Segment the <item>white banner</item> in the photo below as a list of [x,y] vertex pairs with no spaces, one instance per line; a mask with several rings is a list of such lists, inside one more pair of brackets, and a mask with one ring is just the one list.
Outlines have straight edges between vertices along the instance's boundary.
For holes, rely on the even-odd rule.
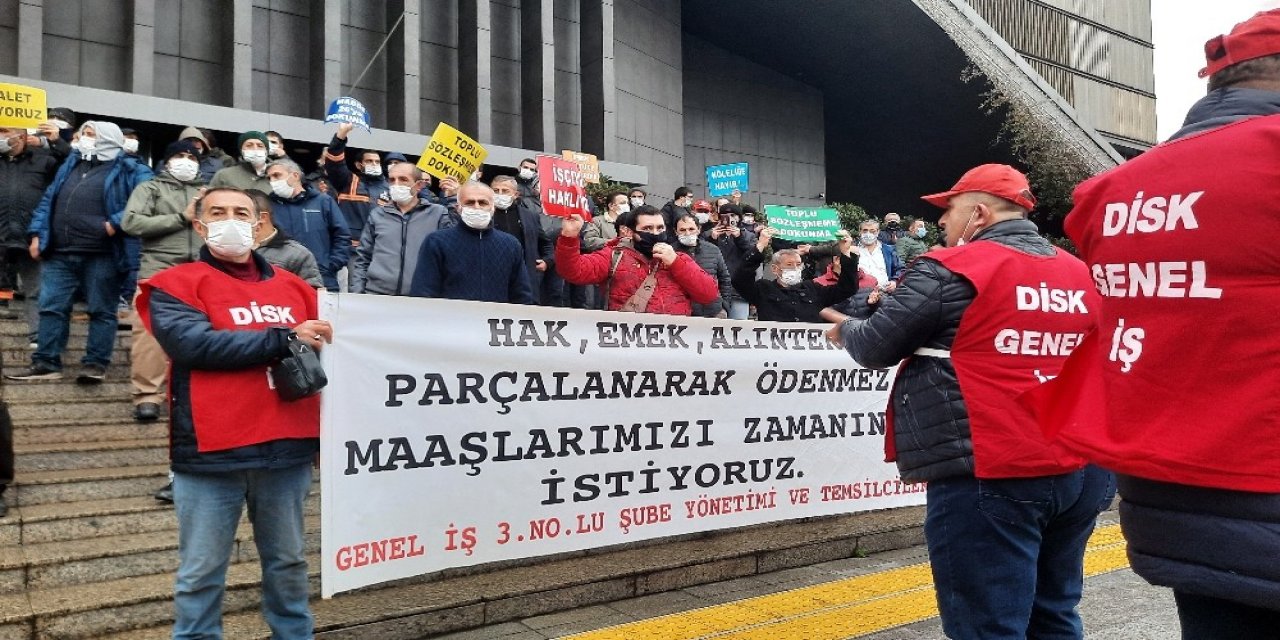
[[330,382],[322,398],[322,582],[324,595],[453,567],[572,551],[654,538],[790,519],[924,503],[924,485],[902,485],[893,466],[883,462],[884,410],[894,371],[863,369],[824,339],[822,325],[750,322],[453,301],[344,294],[322,298],[323,315],[334,323],[335,341],[322,352]]

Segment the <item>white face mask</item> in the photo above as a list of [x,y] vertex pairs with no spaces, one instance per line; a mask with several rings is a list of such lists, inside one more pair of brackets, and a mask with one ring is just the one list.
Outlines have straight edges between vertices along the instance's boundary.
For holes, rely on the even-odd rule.
[[877,240],[877,235],[869,232],[860,234],[859,240],[863,245],[870,246],[875,244]]
[[49,122],[51,122],[60,129],[66,129],[70,128],[70,124],[66,121],[59,119],[53,119]]
[[698,240],[698,236],[695,232],[694,234],[682,235],[678,235],[678,239],[681,244],[688,247],[692,247],[696,245]]
[[174,178],[180,181],[186,182],[194,180],[198,175],[199,167],[198,163],[193,160],[182,158],[173,158],[168,163],[168,172]]
[[242,159],[247,162],[256,166],[260,166],[266,163],[267,159],[267,153],[265,150],[257,149],[251,149],[242,151]]
[[631,206],[635,207],[639,207],[644,205],[644,197],[633,197],[629,199]]
[[778,280],[783,286],[793,286],[799,284],[802,279],[802,268],[796,268],[794,269],[783,269],[779,275]]
[[693,201],[692,196],[684,198],[677,201],[677,206],[680,206],[684,208],[688,208],[692,205]]
[[508,209],[514,201],[514,196],[509,194],[495,194],[494,201],[495,206],[500,209]]
[[363,170],[366,175],[372,177],[381,177],[383,173],[382,165],[375,163],[366,163]]
[[280,145],[273,142],[269,144],[269,154],[273,157],[279,157],[283,155],[281,151]]
[[466,207],[462,207],[460,213],[462,221],[469,227],[475,229],[484,229],[488,227],[492,218],[492,212],[485,209]]
[[631,212],[631,207],[626,204],[617,205],[615,216],[619,216]]
[[753,216],[744,216],[742,219],[742,224],[750,226],[754,224],[755,221]]
[[220,220],[215,222],[204,223],[207,230],[206,243],[212,252],[222,257],[239,258],[247,255],[250,251],[254,242],[254,231],[253,224],[242,220]]
[[528,181],[532,179],[535,175],[535,171],[531,169],[525,168],[520,168],[518,171],[518,175],[520,179]]
[[96,138],[82,135],[78,140],[77,144],[82,156],[88,157],[92,157],[96,149]]
[[14,146],[12,143],[10,138],[0,138],[0,154],[9,154],[13,150]]
[[123,143],[123,148],[127,153],[136,154],[139,149],[139,140],[126,138]]
[[282,180],[270,181],[270,185],[274,194],[281,198],[291,198],[294,194],[294,188],[287,180]]
[[709,221],[710,217],[709,213],[703,212],[695,212],[695,218],[699,224],[705,224]]
[[412,187],[404,185],[391,185],[388,190],[388,194],[391,200],[398,204],[405,204],[414,200],[415,198]]

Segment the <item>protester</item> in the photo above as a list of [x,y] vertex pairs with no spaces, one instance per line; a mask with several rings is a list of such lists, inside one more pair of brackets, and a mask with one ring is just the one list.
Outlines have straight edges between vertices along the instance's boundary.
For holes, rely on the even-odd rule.
[[87,347],[76,382],[91,384],[103,381],[112,356],[118,322],[117,309],[122,274],[127,265],[120,226],[130,195],[137,186],[153,177],[150,168],[122,151],[123,137],[117,124],[91,120],[80,127],[76,151],[65,161],[34,211],[29,229],[31,257],[42,261],[39,307],[38,345],[29,368],[8,378],[20,380],[59,379],[63,376],[61,354],[66,347],[72,306],[77,290],[86,298],[90,320]]
[[878,232],[878,240],[884,245],[895,246],[899,239],[905,236],[906,232],[901,225],[901,216],[897,213],[890,212],[883,217],[884,228]]
[[1040,413],[1066,447],[1119,474],[1120,516],[1132,570],[1151,583],[1172,588],[1183,638],[1274,639],[1280,624],[1280,462],[1275,383],[1280,357],[1270,336],[1280,309],[1280,284],[1273,270],[1280,192],[1275,176],[1280,143],[1280,9],[1257,14],[1205,44],[1208,94],[1190,108],[1182,128],[1167,142],[1078,186],[1064,226],[1103,292],[1098,330],[1078,348],[1059,378],[1046,386]]
[[879,238],[880,232],[879,223],[873,220],[867,220],[860,224],[858,245],[859,263],[866,273],[876,278],[878,285],[889,285],[901,275],[903,268],[901,263],[893,246],[881,242]]
[[419,195],[427,178],[416,166],[406,163],[399,163],[389,168],[389,195],[391,203],[372,208],[355,252],[351,282],[351,292],[387,295],[409,295],[423,243],[430,235],[443,228],[452,227],[457,220],[442,206],[423,199]]
[[60,162],[66,159],[70,154],[72,150],[70,143],[74,133],[78,115],[70,109],[63,107],[54,107],[47,110],[49,120],[38,125],[36,133],[27,136],[26,144],[34,150],[41,149],[49,152]]
[[357,154],[354,174],[345,163],[348,137],[354,126],[349,123],[341,123],[323,156],[325,174],[334,189],[354,246],[358,246],[370,211],[375,208],[388,192],[389,183],[384,179],[382,161],[377,151],[365,150]]
[[601,287],[605,309],[690,316],[693,303],[710,304],[720,294],[716,281],[699,267],[688,254],[678,252],[666,242],[667,234],[663,213],[647,205],[621,215],[617,220],[619,237],[606,243],[604,248],[589,254],[581,254],[579,235],[584,224],[580,215],[565,219],[556,246],[557,268],[566,281],[576,284],[595,284]]
[[[0,288],[11,295],[16,291],[25,298],[28,343],[36,344],[39,318],[37,303],[40,281],[40,263],[30,255],[27,231],[35,209],[58,172],[59,162],[49,150],[29,145],[25,130],[0,126],[0,191],[7,196],[0,199]],[[1,304],[8,307],[8,300],[4,300]]]
[[[174,495],[179,527],[179,560],[174,597],[174,638],[221,637],[222,596],[240,517],[246,505],[262,570],[262,615],[275,638],[311,638],[314,624],[308,605],[309,586],[304,535],[304,501],[311,487],[312,465],[319,448],[319,396],[284,402],[271,386],[268,365],[289,353],[289,341],[297,340],[317,349],[332,339],[332,327],[319,317],[315,291],[299,278],[273,266],[251,250],[258,215],[251,197],[232,189],[210,189],[200,200],[195,226],[207,244],[198,261],[164,270],[144,284],[138,307],[143,320],[172,360],[170,450]],[[250,307],[275,310],[273,314],[236,313]]]
[[[887,459],[896,462],[903,482],[928,482],[924,530],[943,628],[947,637],[962,640],[1004,638],[1083,638],[1082,624],[1076,608],[1083,588],[1083,554],[1099,512],[1109,507],[1115,490],[1112,475],[1050,443],[1029,411],[1015,401],[1018,394],[1057,374],[1067,357],[1063,349],[1049,347],[1051,336],[1078,336],[1091,330],[1097,301],[1089,271],[1079,260],[1054,248],[1025,217],[1035,205],[1025,176],[1007,165],[982,165],[965,174],[951,191],[924,197],[927,202],[946,209],[940,221],[950,248],[918,258],[906,272],[898,289],[880,303],[868,320],[855,320],[827,310],[823,316],[838,323],[827,334],[842,344],[861,366],[877,369],[900,365],[888,408]],[[1024,304],[1026,290],[1045,296],[1044,304]]]
[[121,129],[124,139],[122,147],[124,152],[135,157],[139,155],[140,145],[140,138],[138,132],[134,129],[125,127]]
[[756,279],[756,273],[763,260],[763,253],[770,243],[775,230],[765,227],[761,232],[753,250],[746,254],[732,277],[732,284],[735,290],[757,309],[757,319],[764,321],[795,322],[821,322],[820,311],[852,296],[857,290],[859,258],[854,254],[851,237],[845,236],[839,245],[841,273],[834,286],[825,286],[812,280],[804,280],[802,257],[797,249],[774,250],[769,268],[774,275],[773,279]]
[[[711,227],[705,234],[720,250],[730,274],[731,279],[741,266],[746,255],[753,251],[757,237],[754,232],[740,225],[742,210],[736,205],[731,204],[715,212],[716,218]],[[732,291],[724,301],[729,319],[746,320],[750,313],[750,304],[734,287]]]
[[[168,145],[165,149],[161,173],[152,180],[141,184],[134,190],[127,203],[121,225],[124,232],[141,240],[141,250],[138,277],[140,282],[144,282],[163,269],[197,260],[203,241],[193,226],[196,200],[203,189],[198,160],[199,149],[193,141],[184,139]],[[164,392],[168,363],[156,339],[142,327],[141,321],[131,324],[130,371],[135,421],[148,422],[159,418]]]
[[316,259],[325,287],[330,291],[339,291],[337,272],[347,264],[351,241],[342,213],[334,199],[302,184],[302,169],[292,160],[283,159],[270,162],[265,173],[271,191],[273,223],[289,236],[307,247]]
[[640,188],[632,188],[628,194],[628,200],[631,209],[635,209],[645,205],[646,203],[647,194],[645,190]]
[[227,167],[235,166],[237,163],[236,159],[220,148],[216,136],[213,131],[207,128],[200,128],[199,130],[202,134],[206,143],[209,155],[220,161]]
[[605,197],[605,207],[604,211],[585,224],[582,231],[581,246],[582,251],[588,253],[597,251],[618,236],[617,221],[621,215],[628,213],[631,209],[627,194],[623,192],[615,192]]
[[545,233],[541,208],[530,208],[520,195],[517,180],[508,175],[499,175],[492,180],[493,202],[494,208],[493,227],[514,237],[520,244],[529,282],[535,297],[535,301],[550,302],[540,300],[544,275],[554,263],[554,248],[550,236]]
[[493,227],[495,193],[490,187],[477,181],[469,181],[460,188],[458,195],[461,223],[430,234],[422,245],[410,288],[410,295],[423,297],[524,304],[535,304],[535,297],[529,279],[524,253],[515,237]]
[[[682,216],[692,213],[692,206],[694,201],[691,188],[681,186],[675,190],[673,199],[669,201],[662,207],[661,212],[664,219],[665,229],[674,229],[675,220]],[[633,211],[640,207],[632,206]]]
[[715,279],[718,285],[719,295],[712,302],[705,304],[695,302],[692,306],[692,316],[727,318],[727,311],[724,300],[734,294],[731,282],[731,276],[722,254],[714,243],[703,239],[700,233],[700,223],[692,216],[684,216],[677,220],[675,232],[678,243],[677,250],[687,254],[709,275]]
[[254,190],[246,192],[253,200],[259,215],[259,225],[255,234],[254,250],[269,263],[274,266],[294,274],[317,290],[325,287],[314,255],[305,246],[289,237],[285,232],[274,225],[272,201],[267,194]]
[[247,131],[239,136],[238,142],[241,154],[241,161],[218,171],[209,182],[210,188],[228,187],[242,190],[255,189],[265,192],[271,192],[270,180],[266,176],[268,157],[268,138],[260,131]]
[[537,161],[531,158],[525,158],[520,161],[517,171],[516,181],[518,189],[518,202],[526,208],[542,213],[542,209],[540,197],[540,187],[537,172]]
[[[199,161],[200,178],[202,182],[209,182],[219,170],[235,164],[229,157],[218,156],[210,152],[210,147],[203,132],[195,127],[188,126],[182,130],[179,136],[179,141],[189,141],[196,145],[198,150],[197,157]],[[231,163],[225,162],[230,159]]]
[[265,134],[268,140],[268,156],[270,160],[280,159],[288,156],[285,148],[285,142],[280,133],[273,131],[266,131]]
[[898,239],[895,245],[895,250],[900,264],[904,266],[908,265],[917,257],[927,252],[929,248],[924,241],[928,234],[928,227],[926,222],[920,218],[911,222],[905,235]]
[[692,215],[698,224],[700,233],[704,231],[708,231],[714,224],[711,219],[712,215],[715,210],[710,203],[704,200],[699,200],[694,203],[692,210]]

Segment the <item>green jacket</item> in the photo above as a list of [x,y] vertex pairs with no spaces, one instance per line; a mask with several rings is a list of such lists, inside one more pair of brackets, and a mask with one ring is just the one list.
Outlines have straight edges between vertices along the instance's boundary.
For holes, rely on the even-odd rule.
[[140,184],[132,193],[127,203],[121,226],[125,232],[143,239],[138,279],[148,279],[167,267],[198,260],[203,241],[195,231],[192,223],[182,215],[188,203],[203,185],[198,179],[191,182],[181,182],[166,173],[161,173],[153,180]]
[[218,171],[209,183],[209,188],[233,188],[241,190],[255,189],[269,195],[272,193],[270,182],[265,175],[259,176],[250,164],[242,162],[235,165],[227,167]]
[[917,257],[927,252],[928,248],[924,242],[911,236],[905,236],[898,239],[895,246],[897,254],[904,267]]

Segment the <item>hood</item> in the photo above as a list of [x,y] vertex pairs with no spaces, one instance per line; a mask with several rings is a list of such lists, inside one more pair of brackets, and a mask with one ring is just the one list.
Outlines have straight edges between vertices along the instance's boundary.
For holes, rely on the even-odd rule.
[[124,136],[119,126],[113,123],[104,121],[86,121],[78,130],[83,134],[85,127],[91,126],[95,131],[96,147],[94,155],[97,159],[108,161],[115,160],[120,154],[123,148]]
[[201,131],[194,127],[189,126],[183,129],[179,135],[177,140],[196,139],[207,145],[207,141]]
[[1211,91],[1193,105],[1184,120],[1183,127],[1168,139],[1173,140],[1223,126],[1249,117],[1273,115],[1280,113],[1280,93],[1256,89],[1228,87]]

